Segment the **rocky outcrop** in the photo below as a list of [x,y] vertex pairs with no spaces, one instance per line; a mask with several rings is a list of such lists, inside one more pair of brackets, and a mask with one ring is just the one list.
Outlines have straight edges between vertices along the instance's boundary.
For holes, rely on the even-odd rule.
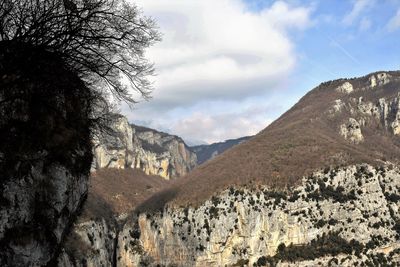
[[188,147],[181,138],[151,129],[130,124],[125,116],[116,115],[111,127],[115,131],[112,133],[104,134],[94,140],[94,164],[93,169],[106,168],[134,168],[143,170],[146,174],[153,175],[159,175],[167,179],[179,177],[186,174],[197,165],[196,156]]
[[352,84],[348,82],[344,82],[344,83],[336,88],[336,92],[337,91],[341,93],[349,94],[349,93],[353,92],[353,88]]
[[153,175],[159,175],[167,179],[179,177],[185,175],[197,165],[197,161],[196,154],[191,151],[190,149],[181,138],[151,129],[134,125],[131,126],[134,132],[134,141],[135,153],[134,164],[135,168],[142,169],[146,174]]
[[[353,86],[350,82],[346,81],[340,86],[336,88],[336,91],[351,95],[333,101],[332,106],[328,109],[327,114],[329,118],[339,117],[343,120],[339,127],[339,134],[352,143],[358,144],[364,141],[364,137],[362,133],[362,128],[374,125],[381,125],[390,132],[395,135],[400,135],[400,93],[393,95],[392,93],[386,94],[381,94],[382,97],[378,98],[371,97],[367,90],[372,90],[384,89],[384,87],[390,85],[389,83],[393,81],[398,81],[398,77],[393,76],[388,73],[383,72],[369,75],[366,82],[357,82],[358,86]],[[352,94],[361,93],[367,92],[366,97],[362,96],[353,97]],[[387,89],[389,92],[394,89]]]
[[111,120],[111,125],[110,127],[112,131],[102,133],[94,138],[93,142],[94,146],[94,150],[93,169],[108,168],[116,168],[120,169],[129,168],[133,168],[134,147],[133,144],[133,131],[126,118],[116,114]]
[[51,260],[53,255],[56,251],[57,245],[60,244],[74,216],[73,215],[80,206],[83,199],[87,192],[87,175],[75,175],[63,166],[58,164],[45,167],[43,163],[39,161],[31,167],[30,174],[20,179],[8,182],[4,185],[2,195],[3,200],[7,202],[7,206],[0,209],[0,238],[2,243],[1,260],[2,266],[34,266],[43,265]]
[[[296,266],[328,265],[338,261],[344,266],[351,266],[356,262],[373,262],[378,258],[392,263],[400,261],[400,170],[390,165],[376,168],[365,164],[355,166],[319,171],[308,177],[303,178],[302,185],[294,189],[291,194],[271,190],[267,188],[251,189],[237,189],[233,187],[214,197],[197,207],[175,208],[169,207],[160,212],[144,212],[137,216],[129,216],[118,234],[94,222],[88,222],[79,227],[78,232],[82,242],[96,253],[88,254],[87,261],[89,267],[101,263],[105,266],[167,266],[263,266],[267,263],[275,262],[280,266],[292,266],[290,259],[296,261]],[[108,238],[115,236],[115,247],[107,247],[103,244],[114,244]],[[111,265],[105,262],[114,252],[115,256]],[[318,242],[323,242],[325,249],[319,250]],[[64,253],[62,263],[67,258]]]
[[363,141],[364,138],[362,134],[359,122],[353,118],[349,118],[348,123],[346,124],[342,124],[340,128],[340,134],[346,139],[353,143],[357,144]]
[[[385,128],[393,133],[393,134],[397,135],[399,134],[400,102],[400,93],[395,96],[395,97],[387,99],[385,98],[381,98],[375,103],[371,101],[366,101],[361,97],[359,98],[356,106],[356,110],[363,115],[364,115],[364,119],[369,119],[374,118],[381,122],[381,123]],[[352,113],[355,113],[354,109]],[[369,118],[365,116],[366,114]]]
[[[155,193],[165,189],[171,182],[166,180],[159,176],[154,175],[152,176],[146,175],[140,170],[101,169],[92,174],[90,181],[90,191],[77,220],[71,228],[71,231],[64,243],[62,251],[58,260],[58,266],[115,266],[118,241],[120,237],[119,232],[121,228],[125,223],[127,217],[142,203],[149,198]],[[138,237],[138,233],[131,234]],[[128,220],[133,221],[130,215]]]
[[90,141],[89,119],[87,115],[91,108],[87,101],[88,90],[77,76],[69,71],[57,56],[39,49],[19,44],[12,44],[8,46],[3,41],[0,45],[0,140],[0,266],[40,266],[51,265],[87,193],[90,167],[92,157]]
[[247,140],[251,138],[251,136],[245,136],[247,137],[243,137],[236,139],[230,139],[223,142],[214,143],[209,145],[200,145],[191,147],[191,150],[196,154],[197,158],[197,164],[201,164],[211,159],[227,150],[232,147],[246,141]]
[[374,74],[369,77],[369,85],[371,88],[375,88],[373,87],[384,85],[390,82],[391,78],[391,75],[387,73],[383,72],[382,73],[378,73]]
[[108,222],[103,219],[98,220],[89,220],[84,222],[76,223],[64,247],[61,252],[57,261],[57,265],[61,267],[80,266],[99,266],[110,267],[115,266],[115,253],[117,244],[116,240],[118,232],[118,227],[113,223]]
[[345,105],[344,102],[340,99],[336,99],[334,102],[334,103],[331,108],[328,112],[331,114],[339,113],[339,112],[343,110],[344,107],[345,109]]

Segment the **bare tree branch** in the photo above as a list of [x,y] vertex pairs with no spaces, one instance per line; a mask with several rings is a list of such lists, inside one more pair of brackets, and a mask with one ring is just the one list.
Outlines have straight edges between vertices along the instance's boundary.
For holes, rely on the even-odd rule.
[[79,75],[85,82],[93,88],[108,88],[109,92],[119,100],[129,103],[136,103],[128,87],[121,82],[121,77],[130,82],[130,87],[140,93],[143,97],[148,98],[151,91],[151,84],[148,80],[149,75],[153,74],[154,70],[153,66],[144,56],[145,49],[160,39],[160,35],[153,20],[142,15],[138,8],[121,0],[1,0],[0,5],[0,41],[8,41],[26,43],[43,48],[51,52],[57,53],[73,71]]

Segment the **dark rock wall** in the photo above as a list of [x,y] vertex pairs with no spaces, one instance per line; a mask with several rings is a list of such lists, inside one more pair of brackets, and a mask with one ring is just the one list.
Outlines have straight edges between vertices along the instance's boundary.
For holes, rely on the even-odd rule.
[[91,92],[78,77],[64,66],[61,59],[51,53],[22,44],[7,42],[0,42],[0,245],[0,266],[43,266],[51,261],[87,193],[87,182],[92,158],[90,138],[90,126],[89,115],[91,111]]

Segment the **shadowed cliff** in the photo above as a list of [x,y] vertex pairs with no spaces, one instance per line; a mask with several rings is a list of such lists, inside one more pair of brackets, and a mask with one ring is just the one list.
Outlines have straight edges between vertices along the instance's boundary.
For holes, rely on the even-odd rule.
[[64,65],[62,60],[55,54],[24,44],[12,42],[0,42],[0,49],[0,201],[0,266],[41,266],[50,261],[64,237],[87,192],[87,183],[92,157],[90,131],[91,94],[80,79]]

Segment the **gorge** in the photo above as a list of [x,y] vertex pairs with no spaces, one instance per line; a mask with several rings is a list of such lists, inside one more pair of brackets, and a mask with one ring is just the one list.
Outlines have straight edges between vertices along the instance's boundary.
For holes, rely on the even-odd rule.
[[[294,107],[256,136],[197,167],[187,175],[164,184],[159,183],[146,188],[151,192],[133,205],[117,202],[112,198],[122,198],[111,194],[97,195],[108,203],[110,212],[107,216],[90,211],[91,206],[83,207],[86,218],[78,218],[70,236],[58,259],[59,266],[288,266],[357,266],[370,265],[395,266],[400,260],[400,219],[399,214],[400,184],[398,162],[398,136],[400,74],[396,72],[380,72],[348,80],[337,80],[321,84],[297,103]],[[131,174],[125,169],[126,181],[123,185],[125,191],[140,190],[139,181],[165,180],[157,177],[149,178],[143,174]],[[119,183],[118,175],[112,174],[112,183]],[[102,179],[107,180],[107,174]]]

